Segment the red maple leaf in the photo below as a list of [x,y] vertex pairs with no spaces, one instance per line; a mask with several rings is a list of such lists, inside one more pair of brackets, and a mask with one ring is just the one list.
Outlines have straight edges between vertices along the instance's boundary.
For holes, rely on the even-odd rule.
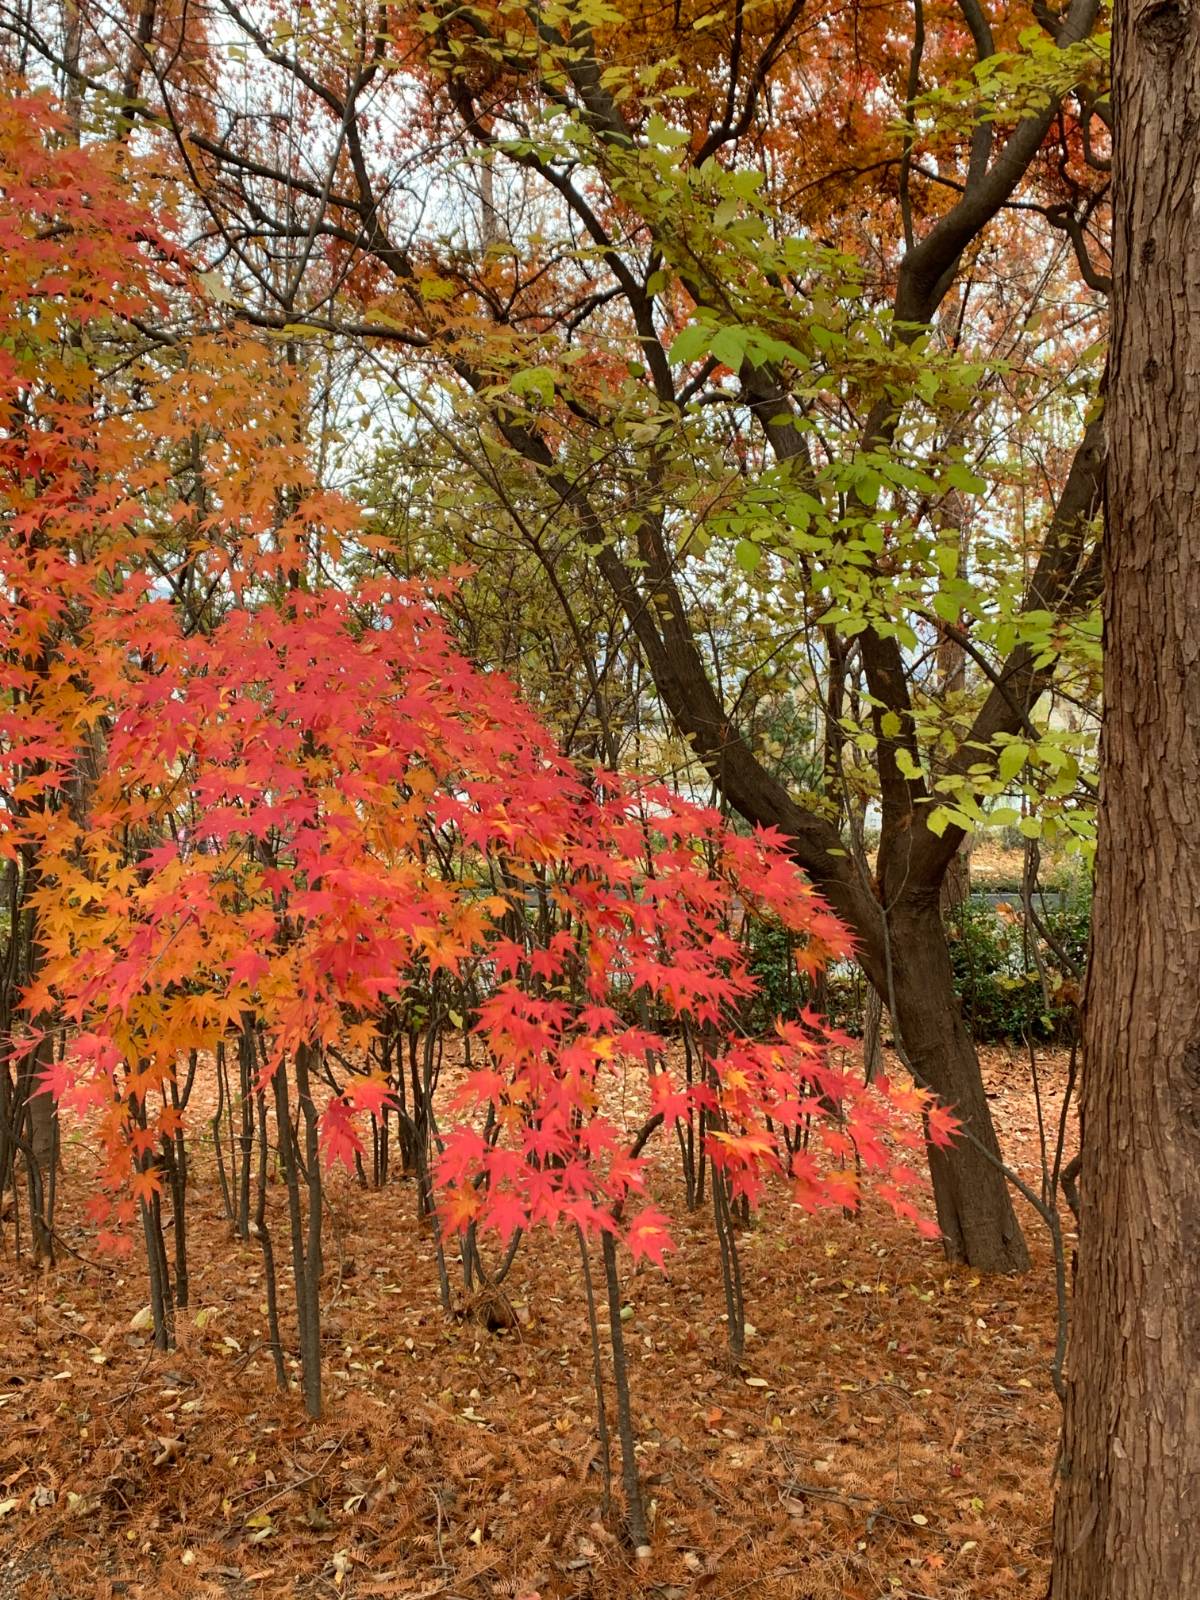
[[394,1091],[385,1077],[380,1074],[372,1074],[351,1079],[346,1090],[347,1098],[352,1102],[355,1109],[379,1117],[384,1108],[399,1105]]
[[335,1162],[340,1162],[352,1173],[355,1169],[355,1156],[363,1154],[363,1146],[353,1125],[351,1108],[341,1097],[330,1100],[321,1119],[320,1142],[326,1165],[331,1168]]
[[669,1234],[669,1220],[663,1213],[652,1207],[646,1207],[632,1218],[626,1231],[626,1244],[635,1259],[648,1258],[661,1268],[665,1267],[665,1253],[676,1248]]

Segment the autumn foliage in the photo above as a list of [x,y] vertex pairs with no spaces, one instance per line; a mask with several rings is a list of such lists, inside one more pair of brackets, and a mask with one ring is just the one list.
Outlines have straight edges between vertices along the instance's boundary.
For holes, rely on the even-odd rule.
[[[832,1592],[925,1591],[1004,1588],[970,1483],[949,1545],[914,1506],[908,1445],[956,1478],[972,1416],[1025,1383],[1024,1322],[952,1271],[1023,1272],[1030,1215],[1046,1224],[1065,1319],[1075,1055],[1054,1108],[1039,1084],[1024,1128],[960,1004],[953,907],[968,903],[971,848],[992,828],[1013,833],[1039,1002],[1062,998],[1038,934],[1039,872],[1088,871],[1098,722],[1113,135],[1107,17],[1100,0],[850,7],[827,0],[518,0],[96,5],[29,0],[0,18],[0,1252],[33,1339],[95,1340],[55,1415],[106,1497],[124,1469],[79,1397],[117,1379],[109,1344],[146,1365],[105,1411],[129,1413],[215,1334],[233,1408],[272,1371],[277,1390],[204,1464],[256,1487],[221,1486],[210,1526],[258,1551],[280,1497],[354,1526],[320,1581],[354,1594],[366,1487],[333,1504],[321,1432],[387,1404],[392,1438],[436,1440],[404,1539],[463,1592],[452,1543],[473,1550],[488,1592],[591,1593],[572,1541],[612,1546],[612,1593],[719,1588],[717,1543],[674,1520],[683,1476],[753,1584],[827,1592],[806,1566],[764,1580],[763,1543],[847,1513]],[[571,1551],[493,1571],[490,1513],[453,1507],[437,1418],[517,1444],[528,1426],[567,1453],[573,1422],[529,1404],[556,1382],[589,1390],[568,1488]],[[870,1468],[817,1480],[852,1427],[885,1428],[883,1384],[909,1411],[887,1504]],[[0,1538],[44,1503],[0,1447]],[[676,1552],[670,1577],[615,1556],[613,1459],[627,1548]],[[85,1325],[42,1298],[77,1269],[96,1301]],[[174,1470],[195,1414],[181,1405],[148,1459]],[[756,1509],[749,1444],[760,1421],[776,1506]],[[941,1245],[910,1337],[916,1235]],[[488,1421],[486,1365],[521,1389],[512,1410]],[[468,1393],[438,1369],[455,1340],[475,1345]],[[56,1502],[59,1529],[93,1515],[82,1478]],[[497,1469],[526,1498],[542,1490],[518,1448]],[[213,1587],[203,1552],[162,1589]],[[915,1538],[900,1574],[874,1531]],[[829,1439],[806,1461],[804,1431],[826,1406]],[[837,1308],[863,1299],[852,1360]],[[682,1320],[664,1339],[643,1314],[651,1300]],[[745,1428],[743,1383],[769,1405]]]
[[[72,360],[65,333],[152,315],[157,295],[186,292],[188,270],[90,152],[50,152],[51,112],[30,100],[13,105],[22,136],[7,138],[5,317],[40,358],[58,338],[54,369],[5,358],[6,603],[5,853],[35,852],[41,970],[23,997],[27,1016],[60,1015],[73,1031],[69,1052],[42,1079],[60,1101],[102,1113],[106,1186],[119,1189],[127,1172],[127,1109],[148,1104],[188,1051],[208,1051],[250,1011],[271,1041],[264,1072],[299,1046],[343,1042],[369,1055],[376,1017],[402,998],[414,975],[482,970],[490,981],[475,1026],[491,1063],[468,1076],[458,1103],[486,1105],[497,1138],[456,1126],[438,1165],[456,1223],[481,1212],[504,1235],[531,1220],[596,1222],[640,1180],[600,1108],[599,1080],[624,1062],[661,1057],[663,1037],[621,1024],[613,990],[650,995],[657,1014],[716,1030],[751,983],[732,925],[735,909],[775,916],[794,933],[810,969],[846,949],[845,936],[769,834],[738,835],[716,814],[666,791],[600,772],[581,776],[564,762],[506,683],[463,660],[432,606],[437,592],[301,587],[288,580],[300,531],[320,538],[311,502],[297,501],[288,522],[261,520],[272,504],[236,503],[223,479],[220,505],[189,529],[190,507],[162,503],[167,473],[140,454],[160,439],[164,410],[192,399],[195,427],[228,433],[171,372],[131,425],[91,393],[92,373]],[[884,1102],[921,1112],[922,1096],[859,1092],[827,1062],[828,1041],[812,1018],[765,1044],[728,1040],[711,1056],[712,1082],[678,1089],[665,1067],[649,1074],[649,1110],[670,1120],[701,1104],[715,1121],[714,1152],[739,1189],[755,1190],[763,1168],[781,1170],[776,1133],[841,1102],[848,1120],[821,1135],[833,1155],[886,1169]],[[183,534],[173,555],[221,591],[219,621],[198,628],[156,574],[155,516]],[[388,1086],[369,1072],[353,1075],[325,1113],[322,1139],[330,1160],[355,1149],[351,1111],[380,1109]],[[794,1172],[804,1204],[851,1202],[853,1171],[823,1178],[806,1157]],[[539,942],[524,916],[529,895],[541,896],[557,930]],[[135,1157],[174,1121],[163,1112],[132,1142]],[[86,755],[98,766],[76,804],[66,803]]]
[[[758,917],[786,928],[810,976],[851,945],[772,830],[739,831],[718,811],[662,785],[567,760],[505,678],[466,659],[446,618],[452,585],[371,576],[371,541],[349,503],[321,488],[305,447],[305,377],[281,348],[216,316],[194,263],[151,218],[139,194],[149,176],[130,150],[74,145],[48,101],[22,96],[0,110],[0,407],[1,604],[0,833],[24,963],[5,1038],[10,1163],[45,1096],[85,1134],[97,1168],[87,1216],[102,1249],[129,1253],[139,1222],[147,1253],[156,1342],[170,1344],[173,1312],[162,1208],[173,1208],[177,1301],[187,1294],[186,1185],[192,1091],[199,1080],[222,1097],[238,1096],[245,1143],[225,1198],[233,1221],[264,1248],[276,1375],[286,1385],[267,1200],[269,1153],[284,1180],[307,1407],[320,1411],[321,1167],[386,1177],[379,1150],[394,1122],[440,1255],[457,1239],[467,1274],[496,1289],[479,1246],[493,1234],[509,1260],[527,1232],[564,1225],[604,1249],[632,1539],[645,1543],[620,1346],[614,1241],[661,1266],[672,1247],[669,1221],[650,1185],[645,1150],[657,1129],[678,1133],[692,1199],[709,1168],[723,1263],[735,1261],[731,1215],[765,1203],[770,1186],[803,1210],[859,1208],[865,1186],[928,1235],[907,1156],[951,1138],[955,1119],[922,1090],[880,1078],[868,1086],[842,1063],[847,1045],[807,1009],[756,1039],[738,1021],[753,988],[744,929]],[[449,1034],[464,1036],[465,1068],[446,1085],[431,1066]],[[249,1217],[250,1149],[258,1145],[257,1217]],[[167,312],[180,332],[166,343],[144,335]],[[730,1339],[738,1353],[742,1312],[730,1288]],[[227,1051],[239,1053],[240,1084],[227,1086]]]

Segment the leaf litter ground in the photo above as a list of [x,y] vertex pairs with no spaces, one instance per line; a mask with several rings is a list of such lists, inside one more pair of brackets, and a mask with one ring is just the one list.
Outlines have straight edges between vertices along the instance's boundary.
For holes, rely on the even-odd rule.
[[[943,1264],[939,1251],[887,1216],[805,1218],[778,1204],[739,1238],[752,1332],[740,1367],[726,1358],[721,1277],[709,1216],[681,1211],[671,1142],[659,1136],[657,1195],[673,1217],[678,1244],[665,1277],[650,1267],[625,1276],[626,1324],[642,1472],[655,1523],[653,1558],[638,1562],[603,1522],[585,1310],[572,1238],[537,1235],[523,1245],[505,1288],[516,1322],[497,1331],[440,1312],[431,1237],[415,1224],[411,1184],[362,1191],[346,1176],[331,1178],[324,1327],[326,1417],[316,1426],[274,1388],[266,1339],[259,1247],[237,1240],[221,1212],[210,1146],[196,1153],[190,1199],[192,1309],[178,1316],[178,1349],[156,1354],[145,1329],[145,1282],[136,1260],[98,1267],[71,1257],[40,1273],[0,1256],[0,1600],[326,1596],[461,1600],[691,1600],[874,1600],[881,1596],[1010,1600],[1043,1592],[1058,1407],[1047,1374],[1055,1334],[1050,1256],[1036,1217],[1020,1207],[1036,1265],[1024,1278],[989,1279]],[[984,1068],[1002,1143],[1028,1180],[1038,1172],[1037,1120],[1027,1064],[991,1049]],[[85,1152],[67,1142],[59,1212],[66,1240],[88,1254],[81,1213],[87,1178]],[[1062,1083],[1063,1063],[1041,1063],[1043,1099]],[[285,1257],[281,1191],[272,1194],[277,1257]]]

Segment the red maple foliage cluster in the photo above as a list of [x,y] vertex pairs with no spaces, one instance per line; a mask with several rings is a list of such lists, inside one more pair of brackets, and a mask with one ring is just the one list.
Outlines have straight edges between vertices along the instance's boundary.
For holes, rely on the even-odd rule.
[[[2,565],[1,851],[23,864],[38,953],[9,1051],[35,1052],[52,1027],[69,1030],[66,1054],[39,1069],[40,1088],[91,1117],[102,1169],[93,1215],[110,1242],[162,1183],[154,1152],[177,1135],[182,1114],[166,1091],[182,1058],[205,1058],[250,1016],[265,1043],[259,1082],[299,1049],[337,1049],[343,1073],[322,1113],[325,1159],[354,1162],[359,1115],[379,1112],[393,1092],[371,1051],[388,1011],[440,975],[476,996],[469,1019],[446,1003],[428,1027],[470,1026],[475,1055],[442,1134],[436,1171],[446,1223],[511,1233],[542,1222],[620,1231],[634,1254],[663,1259],[666,1219],[650,1204],[624,1214],[645,1183],[640,1149],[653,1126],[703,1111],[709,1152],[736,1194],[756,1200],[765,1177],[785,1177],[802,1207],[856,1205],[862,1169],[896,1210],[914,1217],[910,1171],[891,1152],[949,1138],[953,1119],[916,1089],[856,1083],[830,1059],[835,1040],[808,1014],[761,1041],[738,1036],[737,1006],[754,988],[740,929],[748,916],[769,916],[789,930],[810,970],[849,949],[846,935],[791,862],[782,836],[738,833],[722,816],[658,785],[570,766],[506,681],[467,662],[437,609],[440,588],[355,581],[341,551],[359,536],[353,511],[313,483],[292,418],[303,385],[276,352],[232,329],[198,325],[190,349],[143,354],[122,374],[110,350],[193,286],[194,268],[136,205],[133,178],[87,150],[56,147],[54,113],[29,99],[5,111],[0,322],[11,334],[0,354]],[[209,493],[181,499],[165,462],[164,441],[188,436],[207,457]],[[607,1091],[633,1069],[645,1090],[645,1128],[631,1150]],[[669,1034],[686,1025],[703,1043],[703,1073],[681,1084],[668,1064]],[[317,571],[304,555],[320,544],[329,558]]]

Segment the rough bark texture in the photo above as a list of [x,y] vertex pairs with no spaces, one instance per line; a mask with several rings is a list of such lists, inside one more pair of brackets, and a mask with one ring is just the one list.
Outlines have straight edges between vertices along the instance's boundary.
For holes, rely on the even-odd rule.
[[1115,324],[1109,407],[1109,498],[1106,537],[1106,700],[1095,918],[1085,1024],[1080,1242],[1051,1585],[1052,1600],[1177,1600],[1200,1594],[1200,773],[1200,240],[1200,8],[1183,0],[1124,0],[1115,17]]
[[937,1214],[947,1258],[990,1272],[1020,1271],[1028,1267],[1028,1254],[1005,1178],[999,1166],[1000,1152],[974,1047],[964,1023],[955,991],[948,947],[935,888],[909,895],[892,907],[889,916],[891,971],[885,993],[894,998],[891,1014],[916,1077],[953,1108],[972,1138],[962,1137],[947,1151],[930,1146],[928,1153]]
[[941,885],[940,902],[943,913],[948,915],[960,912],[969,900],[971,891],[971,879],[970,872],[971,858],[970,841],[966,840],[948,865]]

